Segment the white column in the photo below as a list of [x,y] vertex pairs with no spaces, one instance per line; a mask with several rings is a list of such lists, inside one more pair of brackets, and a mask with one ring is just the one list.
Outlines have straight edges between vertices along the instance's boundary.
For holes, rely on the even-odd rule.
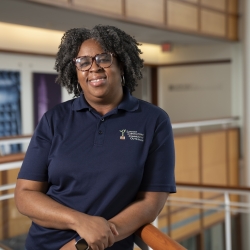
[[226,250],[230,250],[232,249],[232,245],[231,228],[231,219],[230,202],[229,193],[227,192],[224,193],[225,210],[225,235],[226,241],[225,239],[226,246]]
[[[243,121],[244,119],[243,132],[243,145],[244,149],[243,153],[244,163],[245,185],[250,186],[250,1],[247,0],[242,1],[243,5],[241,9],[242,11],[242,24],[238,27],[242,27],[243,55],[244,59],[243,63],[244,79],[244,94],[243,98],[244,102],[244,114]],[[250,250],[250,239],[249,235],[250,229],[250,215],[243,215],[243,228],[242,232],[244,237],[243,244],[243,250]],[[250,199],[247,200],[250,202]]]

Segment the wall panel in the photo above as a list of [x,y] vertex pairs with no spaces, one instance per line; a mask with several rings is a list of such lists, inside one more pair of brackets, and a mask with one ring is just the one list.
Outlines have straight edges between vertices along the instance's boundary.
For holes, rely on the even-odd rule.
[[206,133],[202,135],[202,184],[227,185],[227,161],[226,142],[227,144],[226,135],[226,131],[218,131],[220,132]]
[[215,212],[211,209],[212,210],[208,210],[204,212],[209,214],[212,213],[211,215],[205,216],[204,216],[203,220],[203,224],[205,228],[212,226],[212,225],[225,220],[225,213],[223,212]]
[[[14,237],[23,234],[27,233],[31,223],[31,220],[27,217],[19,213],[19,212],[16,207],[15,202],[13,197],[12,199],[6,200],[6,204],[7,208],[4,208],[8,210],[7,215],[8,226],[7,227],[8,232],[7,233],[8,237]],[[14,169],[12,170],[8,170],[7,181],[8,179],[8,184],[11,184],[16,182],[19,169]],[[14,188],[13,190],[9,190],[8,193],[14,193]]]
[[[3,225],[4,227],[3,222],[3,208],[2,210],[3,203],[2,205],[3,201],[0,201],[0,240],[3,239]],[[1,170],[0,173],[0,185],[3,185],[4,183],[2,181],[3,172]],[[0,195],[3,195],[3,191],[0,191]]]
[[171,214],[171,237],[175,240],[186,237],[188,235],[195,234],[195,233],[200,231],[201,229],[200,216],[200,209],[196,209],[192,208],[194,209],[185,209],[181,210],[178,212]]
[[98,0],[85,1],[79,0],[73,0],[73,2],[74,6],[78,6],[82,8],[87,8],[95,10],[102,12],[108,12],[113,14],[117,14],[121,15],[122,13],[122,0],[110,0],[106,1]]
[[230,15],[229,14],[228,21],[228,26],[227,37],[232,40],[236,40],[238,37],[238,27],[237,29],[238,24],[238,20],[236,16]]
[[[239,131],[236,129],[232,130],[229,130],[228,133],[228,161],[229,167],[228,165],[229,175],[229,185],[238,186],[239,184],[239,157],[240,159],[239,150]],[[233,201],[239,201],[239,196],[235,195],[230,195],[230,200]]]
[[130,0],[126,0],[126,14],[127,18],[139,19],[143,20],[147,22],[159,23],[159,24],[163,25],[165,21],[164,18],[164,7],[163,9],[164,4],[164,0],[153,0],[155,1],[147,0],[136,0],[138,1]]
[[199,158],[199,139],[197,135],[191,135],[193,136],[175,137],[175,139],[174,139],[176,155],[176,162],[175,166],[176,170],[175,172],[176,176],[176,181],[181,182],[186,182],[199,183],[200,181]]
[[184,0],[182,1],[187,2],[197,4],[199,3],[199,0]]
[[222,11],[224,11],[225,13],[226,9],[226,0],[201,0],[201,2],[202,6],[206,6],[212,8]]
[[70,1],[66,0],[54,0],[54,2],[64,3],[68,3]]
[[224,14],[218,13],[208,10],[201,9],[201,32],[204,33],[209,34],[214,36],[218,36],[225,37],[226,33],[226,15]]
[[[160,28],[165,28],[189,33],[191,31],[199,35],[220,36],[228,40],[237,40],[237,35],[225,36],[225,29],[222,32],[223,27],[225,28],[225,20],[223,20],[222,15],[226,16],[228,12],[233,15],[236,20],[238,20],[238,0],[153,0],[107,0],[109,1],[97,0],[86,1],[80,0],[57,0],[53,1],[47,0],[28,0],[35,2],[65,8],[69,10],[75,10],[97,15],[118,19],[125,22],[143,24],[153,26]],[[200,12],[204,13],[203,14],[202,22],[200,24]],[[203,30],[200,30],[199,26],[203,26]]]
[[[201,210],[196,208],[187,208],[178,206],[174,206],[174,201],[170,201],[172,202],[169,202],[171,206],[169,210],[171,215],[171,237],[174,239],[178,239],[186,237],[186,235],[194,234],[201,229],[201,224],[200,220],[201,216]],[[182,198],[199,199],[200,197],[200,192],[187,190],[177,190],[177,193],[171,195],[175,198]],[[188,170],[183,170],[184,172],[188,172]],[[189,204],[190,206],[190,203],[182,203],[185,204]]]
[[198,8],[197,6],[193,6],[189,4],[172,1],[169,0],[167,3],[167,23],[168,27],[174,28],[183,29],[194,31],[198,31]]
[[237,14],[238,12],[238,0],[228,0],[228,12],[231,14]]

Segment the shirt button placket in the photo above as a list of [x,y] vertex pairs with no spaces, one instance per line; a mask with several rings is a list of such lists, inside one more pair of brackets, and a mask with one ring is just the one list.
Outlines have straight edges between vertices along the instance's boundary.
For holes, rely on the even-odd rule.
[[99,121],[97,132],[95,139],[95,145],[103,145],[105,130],[105,122],[104,124],[105,119],[103,118],[102,117]]

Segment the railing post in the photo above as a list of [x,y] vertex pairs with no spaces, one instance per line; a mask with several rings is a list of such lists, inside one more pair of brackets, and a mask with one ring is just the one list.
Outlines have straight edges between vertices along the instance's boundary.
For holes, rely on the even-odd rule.
[[152,224],[157,228],[158,228],[158,218],[157,216],[155,220],[154,220]]
[[226,250],[230,250],[232,249],[231,242],[231,217],[230,206],[230,202],[229,193],[227,192],[224,193],[225,209],[225,227],[226,243]]

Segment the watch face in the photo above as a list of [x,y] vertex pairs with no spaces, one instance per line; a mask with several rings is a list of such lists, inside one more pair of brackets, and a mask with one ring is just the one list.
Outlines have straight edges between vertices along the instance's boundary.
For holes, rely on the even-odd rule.
[[80,239],[75,245],[77,250],[89,250],[89,247],[87,243],[84,239]]

